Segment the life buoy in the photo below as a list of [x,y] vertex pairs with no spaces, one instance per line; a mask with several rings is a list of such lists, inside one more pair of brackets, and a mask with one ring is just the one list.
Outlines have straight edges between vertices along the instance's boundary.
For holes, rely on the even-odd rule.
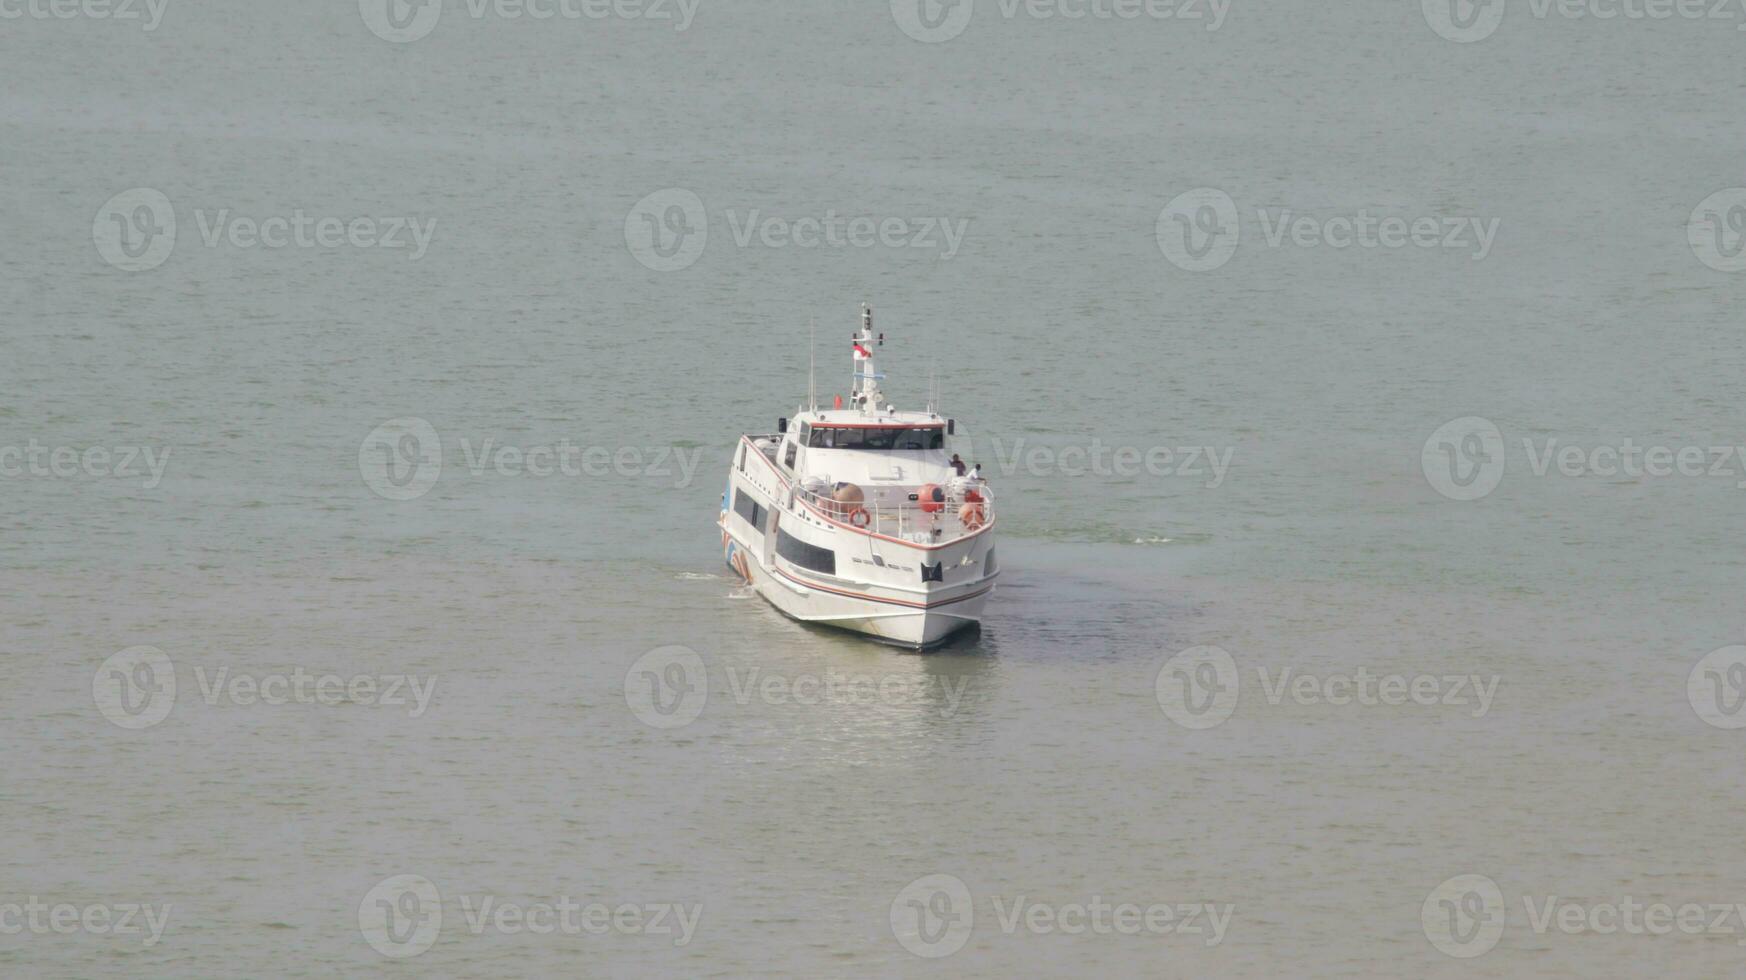
[[973,531],[979,529],[986,521],[986,513],[981,502],[966,502],[960,509],[959,514],[960,520],[967,530]]
[[871,518],[869,512],[864,508],[858,508],[849,514],[849,520],[855,527],[864,529],[869,526]]

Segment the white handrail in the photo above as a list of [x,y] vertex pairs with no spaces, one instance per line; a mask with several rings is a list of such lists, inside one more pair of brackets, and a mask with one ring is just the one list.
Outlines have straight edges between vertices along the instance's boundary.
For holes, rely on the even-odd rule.
[[[794,485],[793,490],[797,498],[808,504],[831,520],[876,533],[904,538],[906,533],[925,532],[932,534],[946,529],[941,522],[957,522],[964,536],[991,522],[994,516],[992,495],[984,483],[976,486],[983,512],[983,522],[975,529],[963,526],[960,515],[962,506],[972,501],[944,486],[945,499],[936,511],[924,510],[921,500],[905,500],[887,503],[880,500],[878,496],[855,505]],[[862,528],[855,524],[852,516],[856,510],[866,510],[870,515],[868,527]],[[888,522],[896,527],[887,527]]]

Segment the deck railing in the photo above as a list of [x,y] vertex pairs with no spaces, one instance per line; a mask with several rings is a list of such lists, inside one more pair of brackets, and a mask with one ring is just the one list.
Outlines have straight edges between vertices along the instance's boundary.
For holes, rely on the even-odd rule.
[[[948,541],[970,534],[992,522],[995,513],[992,495],[985,482],[960,489],[942,486],[946,498],[935,511],[924,511],[921,500],[909,500],[908,496],[919,492],[919,488],[887,488],[876,490],[874,496],[859,503],[839,501],[828,494],[812,492],[796,485],[795,496],[831,519],[887,536],[925,543]],[[880,492],[901,495],[897,500],[879,500]],[[864,511],[869,515],[864,526],[855,516],[856,511]],[[966,493],[977,494],[978,500],[966,500]],[[966,504],[976,504],[976,509],[966,512]]]

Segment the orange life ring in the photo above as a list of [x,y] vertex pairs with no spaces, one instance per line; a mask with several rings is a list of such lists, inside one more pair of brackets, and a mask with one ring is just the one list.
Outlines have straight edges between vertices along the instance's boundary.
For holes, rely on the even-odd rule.
[[967,502],[960,508],[959,515],[961,521],[967,530],[973,531],[979,529],[986,522],[986,514],[982,504],[978,501]]
[[869,526],[871,518],[869,512],[864,508],[858,508],[849,514],[849,520],[855,527],[864,529]]

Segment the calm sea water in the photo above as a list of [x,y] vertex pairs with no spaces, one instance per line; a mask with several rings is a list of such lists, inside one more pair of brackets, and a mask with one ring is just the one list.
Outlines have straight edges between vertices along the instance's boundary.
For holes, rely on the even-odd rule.
[[[0,359],[0,974],[23,976],[629,975],[1561,975],[1737,972],[1746,920],[1688,931],[1602,930],[1608,907],[1745,903],[1739,715],[1744,451],[1740,259],[1744,10],[1723,19],[1574,17],[1511,0],[1501,20],[1450,21],[1418,3],[1241,3],[1184,17],[1038,17],[1107,5],[927,7],[735,1],[593,18],[449,1],[389,22],[372,2],[169,4],[130,20],[16,5],[0,23],[0,290],[6,309]],[[821,396],[847,389],[846,341],[860,301],[874,304],[894,400],[920,408],[931,383],[996,490],[1004,581],[980,632],[923,657],[787,622],[730,578],[714,524],[730,447],[804,398],[809,324],[817,322]],[[620,910],[602,928],[528,928],[563,902]],[[1631,446],[1704,460],[1662,475],[1610,465]],[[1550,900],[1580,924],[1535,926]]]

